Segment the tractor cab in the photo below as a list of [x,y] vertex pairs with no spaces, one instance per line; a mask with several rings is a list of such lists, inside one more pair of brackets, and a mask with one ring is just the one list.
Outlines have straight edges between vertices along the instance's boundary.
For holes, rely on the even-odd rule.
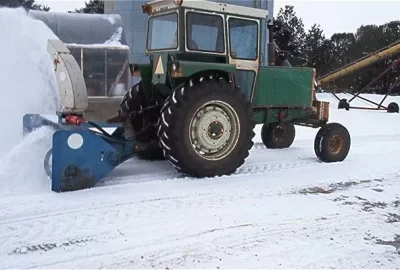
[[234,75],[233,79],[249,96],[252,91],[260,63],[262,32],[263,34],[263,23],[267,17],[269,11],[259,9],[204,0],[159,0],[143,5],[143,12],[149,15],[147,31],[146,54],[150,56],[150,60],[153,67],[153,84],[166,84],[167,74],[175,78],[175,83],[183,81],[176,78],[186,78],[203,70],[218,69]]

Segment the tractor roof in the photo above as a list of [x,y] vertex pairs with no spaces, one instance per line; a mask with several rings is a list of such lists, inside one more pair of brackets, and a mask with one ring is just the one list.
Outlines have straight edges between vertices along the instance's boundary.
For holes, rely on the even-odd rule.
[[203,10],[211,11],[221,13],[226,13],[245,16],[249,17],[264,18],[268,17],[268,10],[253,8],[237,5],[229,4],[218,2],[206,0],[155,0],[142,6],[143,12],[151,15],[161,11],[165,11],[179,7],[179,6],[187,8]]

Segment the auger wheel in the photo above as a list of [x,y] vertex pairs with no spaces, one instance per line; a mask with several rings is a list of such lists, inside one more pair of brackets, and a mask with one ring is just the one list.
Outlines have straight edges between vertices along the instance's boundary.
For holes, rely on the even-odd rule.
[[[128,118],[130,122],[135,133],[140,133],[144,128],[145,117],[142,110],[146,105],[144,102],[146,100],[143,87],[142,82],[139,82],[132,87],[125,95],[122,100],[120,104],[120,114]],[[137,136],[136,139],[138,142],[150,146],[148,149],[138,152],[137,155],[140,158],[150,160],[164,160],[163,152],[159,145],[159,142],[157,134],[157,129],[159,125],[156,120],[156,116],[150,116],[154,119],[147,119],[154,122],[156,124],[151,124],[149,128],[143,133]]]
[[348,99],[341,99],[338,104],[338,109],[344,109],[348,111],[349,111],[350,107],[350,103],[346,100]]
[[387,110],[387,112],[390,113],[399,113],[399,106],[396,102],[392,102],[388,105]]
[[167,102],[161,114],[161,126],[159,130],[160,142],[165,157],[179,172],[196,177],[210,177],[233,174],[244,162],[253,146],[252,138],[256,135],[253,130],[255,126],[253,119],[252,107],[242,92],[225,78],[211,75],[192,80],[175,91]]

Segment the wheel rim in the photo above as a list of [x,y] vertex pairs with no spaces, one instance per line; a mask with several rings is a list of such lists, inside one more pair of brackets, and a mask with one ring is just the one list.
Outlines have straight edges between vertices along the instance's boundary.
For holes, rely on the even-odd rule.
[[335,155],[339,154],[342,150],[344,146],[343,139],[343,137],[336,135],[335,136],[334,135],[330,141],[329,146],[331,153]]
[[195,152],[204,159],[211,160],[217,160],[222,159],[231,153],[238,141],[240,130],[239,117],[230,105],[222,101],[212,101],[203,105],[195,112],[190,124],[190,130],[189,134],[190,142]]

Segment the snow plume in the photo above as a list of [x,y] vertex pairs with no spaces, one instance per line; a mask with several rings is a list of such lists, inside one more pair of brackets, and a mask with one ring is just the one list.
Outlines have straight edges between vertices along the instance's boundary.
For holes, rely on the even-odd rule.
[[52,135],[54,131],[52,128],[44,126],[27,135],[21,143],[16,146],[0,160],[0,189],[3,194],[12,193],[30,193],[40,191],[51,192],[50,181],[45,172],[44,167],[44,159],[47,152],[52,147]]
[[[22,141],[22,120],[25,113],[54,114],[59,107],[59,99],[58,88],[50,56],[47,52],[47,39],[58,39],[50,29],[41,21],[31,18],[23,8],[0,8],[0,74],[1,84],[0,93],[1,97],[0,116],[1,133],[0,150],[0,183],[4,183],[3,174],[13,167],[13,162],[19,163],[19,159],[25,160],[29,163],[35,160],[37,154],[41,145],[34,141],[47,136],[40,132],[36,133],[26,141]],[[14,171],[22,176],[23,172],[17,170],[24,170],[28,173],[27,163],[23,162],[20,168]],[[26,176],[30,177],[26,180],[30,182],[33,176],[31,171]],[[13,177],[10,181],[16,181],[15,177]]]

